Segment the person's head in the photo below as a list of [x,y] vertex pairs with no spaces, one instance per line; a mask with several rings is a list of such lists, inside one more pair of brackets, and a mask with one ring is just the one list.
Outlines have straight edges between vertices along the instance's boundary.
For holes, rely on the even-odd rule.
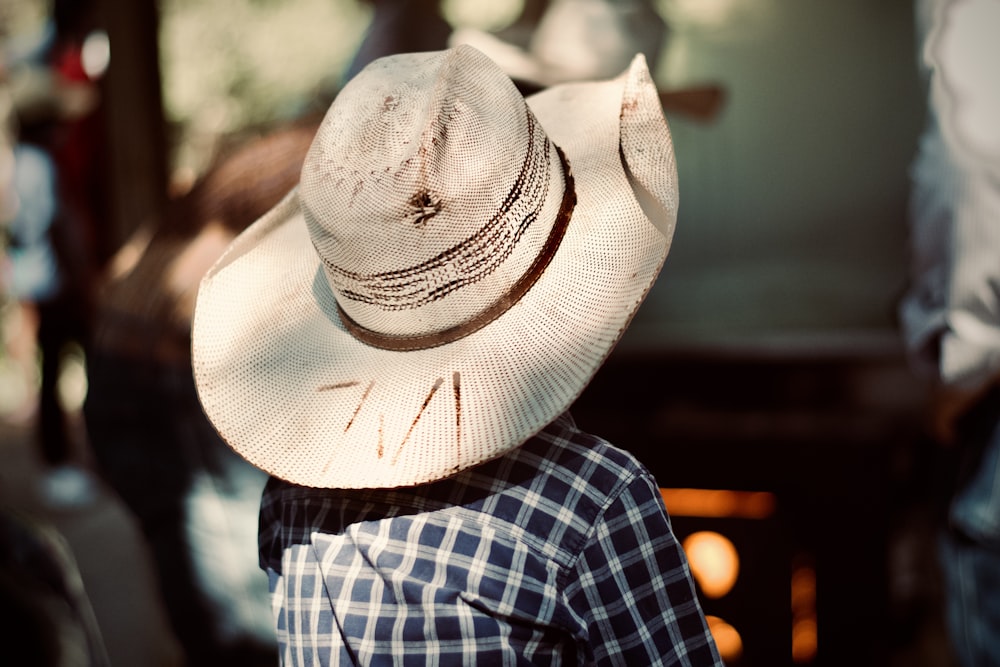
[[470,46],[446,51],[392,56],[373,62],[345,87],[328,111],[304,163],[299,187],[235,241],[202,283],[194,323],[194,371],[204,408],[223,437],[248,460],[274,475],[307,486],[355,488],[405,486],[439,479],[514,449],[569,407],[617,342],[663,264],[676,218],[676,174],[669,131],[642,57],[616,80],[560,86],[525,100],[498,66]]

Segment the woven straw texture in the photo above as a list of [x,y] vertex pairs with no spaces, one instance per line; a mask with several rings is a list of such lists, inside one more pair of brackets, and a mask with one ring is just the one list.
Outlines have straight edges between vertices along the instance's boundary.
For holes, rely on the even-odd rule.
[[[193,330],[194,372],[203,406],[222,437],[249,461],[278,477],[306,486],[348,488],[408,486],[442,478],[515,448],[564,411],[581,392],[623,332],[663,265],[677,215],[677,186],[670,134],[642,56],[615,81],[561,85],[524,100],[495,64],[470,46],[442,52],[389,57],[369,65],[336,99],[307,156],[300,187],[240,236],[201,283]],[[561,206],[575,195],[575,208],[550,261],[516,302],[507,297],[549,242]],[[429,337],[437,342],[400,352],[361,342],[348,328],[345,314],[361,329],[388,338]],[[480,329],[451,334],[499,302],[504,306]],[[571,177],[565,172],[556,147],[564,153]]]

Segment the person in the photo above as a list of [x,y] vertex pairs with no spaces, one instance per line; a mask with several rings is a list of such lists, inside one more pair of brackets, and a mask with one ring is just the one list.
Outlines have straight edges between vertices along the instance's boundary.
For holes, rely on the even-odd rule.
[[577,428],[568,409],[610,352],[662,267],[676,220],[677,185],[670,133],[643,57],[616,79],[553,87],[526,100],[499,66],[473,47],[388,56],[368,64],[334,99],[307,154],[299,185],[239,237],[201,281],[193,325],[193,371],[203,408],[226,443],[270,475],[260,503],[260,563],[268,575],[279,648],[285,665],[567,665],[722,665],[654,478],[633,456]]
[[69,78],[55,55],[62,52],[74,9],[61,1],[54,9],[52,33],[35,46],[2,66],[10,99],[14,138],[10,204],[2,222],[6,240],[3,283],[4,295],[17,303],[27,325],[21,335],[31,338],[40,359],[35,435],[43,468],[38,491],[42,501],[54,508],[71,508],[86,505],[96,498],[96,487],[82,459],[75,426],[61,396],[59,381],[67,354],[75,347],[84,353],[88,347],[91,322],[92,290],[96,261],[91,255],[91,234],[81,213],[87,207],[75,205],[68,193],[74,180],[66,157],[80,152],[79,159],[87,163],[79,171],[90,174],[86,190],[95,201],[98,197],[99,161],[90,159],[92,151],[71,150],[74,129],[88,126],[99,100],[93,83],[79,78]]
[[963,666],[1000,664],[1000,404],[1000,198],[1000,137],[995,120],[1000,112],[1000,80],[994,72],[1000,49],[994,37],[1000,26],[1000,4],[990,1],[919,0],[916,5],[922,70],[927,79],[928,119],[911,172],[912,185],[910,210],[912,283],[900,307],[902,333],[916,368],[934,381],[934,431],[938,439],[955,447],[960,463],[939,552],[944,577],[947,626],[956,655]]
[[194,297],[199,279],[232,238],[278,201],[295,182],[318,121],[307,119],[237,144],[224,153],[188,193],[172,200],[158,221],[142,226],[112,261],[109,274],[98,295],[94,341],[87,362],[89,388],[84,407],[85,423],[97,470],[136,518],[149,547],[165,609],[189,665],[274,665],[278,658],[267,598],[267,580],[256,563],[257,513],[265,475],[232,452],[219,438],[200,409],[191,373],[190,331]]

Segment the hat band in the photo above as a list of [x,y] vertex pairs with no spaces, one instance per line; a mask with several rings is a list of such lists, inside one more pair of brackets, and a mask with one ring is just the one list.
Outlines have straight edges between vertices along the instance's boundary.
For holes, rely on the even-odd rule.
[[415,336],[385,334],[371,330],[359,324],[350,317],[338,303],[337,308],[340,319],[350,334],[360,341],[373,347],[393,351],[412,351],[431,348],[453,342],[474,333],[499,317],[516,304],[544,272],[558,248],[564,235],[577,200],[574,185],[574,180],[569,163],[561,149],[555,146],[563,170],[564,188],[562,202],[545,243],[529,268],[514,285],[489,307],[471,319],[441,331]]

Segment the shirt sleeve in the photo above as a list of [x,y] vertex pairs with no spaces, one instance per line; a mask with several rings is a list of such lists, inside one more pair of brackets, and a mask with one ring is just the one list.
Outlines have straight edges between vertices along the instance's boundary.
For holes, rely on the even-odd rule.
[[973,391],[995,381],[1000,371],[1000,265],[996,258],[1000,247],[1000,131],[994,119],[1000,111],[1000,80],[991,66],[1000,55],[1000,43],[993,37],[1000,22],[1000,7],[993,1],[923,0],[919,17],[922,72],[928,80],[928,118],[911,171],[912,186],[909,210],[911,285],[900,306],[901,326],[907,348],[918,367],[948,386]]
[[590,658],[598,665],[656,665],[701,666],[722,665],[696,596],[686,558],[673,532],[656,483],[647,475],[638,475],[611,501],[597,521],[576,565],[576,577],[566,589],[568,605],[585,622]]

